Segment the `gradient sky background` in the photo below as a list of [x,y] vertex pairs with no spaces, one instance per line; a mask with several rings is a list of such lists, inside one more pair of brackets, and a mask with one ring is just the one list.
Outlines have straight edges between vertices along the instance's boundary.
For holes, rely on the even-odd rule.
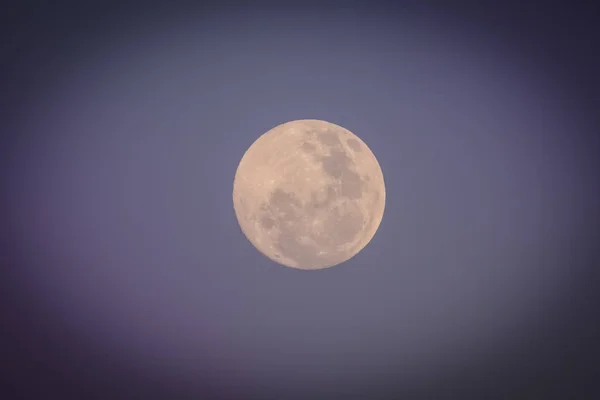
[[[354,398],[397,398],[544,398],[553,393],[588,399],[593,371],[588,366],[598,355],[591,338],[598,335],[596,308],[598,199],[598,144],[592,94],[598,68],[589,59],[593,34],[590,14],[532,7],[463,9],[382,5],[333,7],[287,4],[278,6],[143,5],[61,6],[56,2],[50,6],[15,10],[5,36],[2,181],[7,206],[2,241],[8,259],[2,313],[7,335],[6,367],[10,390],[32,399],[38,391],[66,398]],[[281,122],[320,118],[343,126],[361,137],[377,156],[386,180],[386,210],[380,229],[368,247],[343,265],[320,271],[301,271],[276,265],[254,249],[238,228],[231,199],[234,172],[244,152],[258,136]]]

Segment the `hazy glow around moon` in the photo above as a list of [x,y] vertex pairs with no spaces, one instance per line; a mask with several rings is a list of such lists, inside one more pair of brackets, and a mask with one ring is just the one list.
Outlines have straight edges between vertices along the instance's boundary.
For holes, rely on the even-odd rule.
[[234,181],[233,200],[238,221],[244,233],[257,249],[273,260],[287,266],[302,269],[321,269],[336,265],[349,259],[365,247],[374,235],[382,219],[385,203],[385,188],[382,171],[374,155],[365,143],[351,132],[335,124],[318,120],[296,120],[279,125],[257,139],[245,153],[238,167]]

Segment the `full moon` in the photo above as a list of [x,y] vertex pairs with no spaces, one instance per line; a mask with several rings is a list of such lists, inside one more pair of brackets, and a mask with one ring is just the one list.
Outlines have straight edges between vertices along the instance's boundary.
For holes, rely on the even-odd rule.
[[296,120],[276,126],[258,138],[243,155],[234,177],[233,200],[235,212],[241,229],[250,242],[262,253],[272,260],[285,266],[308,270],[322,269],[343,263],[361,251],[373,238],[382,220],[385,204],[385,188],[382,170],[373,153],[361,139],[347,129],[329,122],[318,120]]

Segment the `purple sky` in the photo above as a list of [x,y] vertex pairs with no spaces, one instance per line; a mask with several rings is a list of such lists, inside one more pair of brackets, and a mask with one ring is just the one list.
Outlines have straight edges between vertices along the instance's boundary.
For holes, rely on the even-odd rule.
[[[562,322],[568,301],[586,270],[566,261],[572,244],[592,229],[598,195],[590,168],[594,154],[584,145],[589,126],[580,118],[574,96],[515,35],[502,37],[450,12],[321,12],[265,9],[249,11],[142,13],[136,18],[112,20],[112,26],[71,43],[69,50],[55,57],[47,79],[33,90],[19,124],[23,136],[11,154],[9,192],[14,236],[28,254],[17,275],[19,284],[54,327],[108,360],[165,382],[209,382],[219,387],[282,393],[291,388],[338,388],[340,383],[425,385],[463,369],[485,364],[490,357],[520,351]],[[243,153],[257,137],[278,124],[295,119],[323,119],[343,126],[360,136],[377,156],[385,177],[387,197],[384,219],[372,242],[356,256],[340,266],[320,271],[301,271],[274,264],[252,247],[237,225],[231,198],[234,172]]]

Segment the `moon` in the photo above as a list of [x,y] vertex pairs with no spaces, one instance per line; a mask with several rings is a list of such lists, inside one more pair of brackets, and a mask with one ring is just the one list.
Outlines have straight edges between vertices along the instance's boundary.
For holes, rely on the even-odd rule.
[[385,206],[385,185],[382,170],[374,154],[360,138],[345,128],[327,121],[306,119],[287,122],[273,128],[259,137],[248,149],[243,156],[236,171],[233,188],[233,203],[237,220],[243,233],[256,249],[272,260],[284,266],[306,270],[318,270],[341,264],[358,254],[373,238],[382,220]]

